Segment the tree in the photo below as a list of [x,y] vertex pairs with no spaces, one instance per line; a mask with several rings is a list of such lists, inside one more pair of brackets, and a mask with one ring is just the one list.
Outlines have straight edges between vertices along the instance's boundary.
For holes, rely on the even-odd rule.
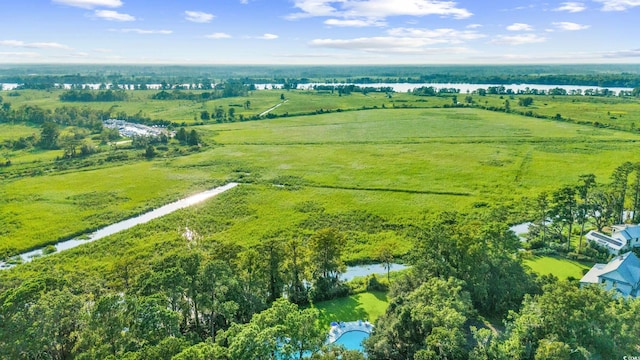
[[187,141],[187,137],[188,137],[186,130],[184,127],[181,127],[176,133],[175,138],[182,143]]
[[626,162],[621,165],[615,169],[611,176],[612,184],[611,182],[611,187],[615,196],[615,201],[614,210],[616,213],[616,222],[620,223],[624,223],[624,208],[626,196],[628,185],[628,178],[630,174],[633,170],[633,164],[630,162]]
[[314,279],[322,278],[326,279],[337,280],[340,273],[344,271],[344,264],[341,259],[342,251],[344,246],[343,237],[338,231],[332,228],[326,228],[317,231],[309,240],[310,256],[310,264],[312,273]]
[[617,218],[615,207],[616,202],[616,198],[610,186],[604,186],[600,185],[595,187],[589,194],[589,201],[590,207],[586,209],[588,216],[600,232],[609,224]]
[[635,172],[635,176],[633,184],[633,199],[632,214],[634,223],[640,222],[640,213],[639,215],[640,209],[640,162],[633,164],[633,171]]
[[251,104],[250,100],[246,100],[244,103],[244,108],[248,110],[249,109],[251,108]]
[[628,337],[630,331],[637,329],[637,325],[627,328],[631,324],[627,321],[629,312],[638,302],[616,298],[612,292],[607,292],[601,287],[597,285],[582,287],[567,281],[546,284],[542,294],[525,299],[522,309],[517,313],[513,313],[505,331],[505,341],[499,345],[509,358],[526,359],[564,358],[568,346],[573,356],[580,355],[584,358],[603,358],[618,359],[637,350],[637,338]]
[[210,120],[210,115],[208,111],[204,110],[205,111],[201,111],[200,118],[202,120]]
[[284,275],[284,279],[286,283],[286,290],[287,298],[292,302],[298,304],[306,303],[308,301],[307,294],[307,289],[303,282],[305,270],[308,266],[308,249],[302,245],[302,241],[298,238],[292,237],[285,245],[285,256],[283,261]]
[[283,243],[284,239],[277,233],[274,237],[265,239],[262,242],[258,247],[258,252],[264,259],[265,269],[268,286],[266,290],[267,296],[267,302],[271,303],[282,296],[284,285],[282,270],[284,259],[284,250]]
[[58,145],[57,146],[57,141],[60,133],[57,126],[54,122],[48,121],[43,123],[40,135],[40,141],[39,143],[42,148],[47,149],[56,149]]
[[520,97],[518,103],[520,106],[527,107],[533,104],[533,100],[534,101],[532,97]]
[[198,146],[200,143],[200,138],[198,134],[194,128],[188,135],[186,141],[189,146]]
[[228,356],[232,359],[244,360],[284,358],[282,359],[302,359],[307,352],[313,354],[318,352],[321,347],[326,335],[325,331],[318,325],[319,311],[314,308],[300,310],[296,305],[282,298],[275,301],[270,308],[254,315],[249,323],[243,325],[235,324],[221,336],[228,342]]
[[309,238],[309,266],[312,284],[312,297],[316,300],[322,300],[331,298],[340,295],[333,292],[339,288],[339,275],[345,270],[345,266],[342,260],[342,253],[344,246],[344,240],[343,235],[333,228],[325,228],[318,231]]
[[416,289],[407,293],[401,292],[393,295],[386,313],[379,318],[370,337],[363,342],[369,358],[374,359],[396,360],[437,358],[460,359],[465,359],[463,327],[472,309],[471,301],[468,293],[462,291],[462,282],[452,278],[446,280],[436,277],[428,279]]
[[585,225],[589,211],[590,205],[589,201],[590,197],[590,190],[596,185],[595,174],[585,174],[580,176],[581,183],[578,187],[578,191],[579,195],[581,201],[578,207],[577,215],[580,222],[581,228],[579,242],[579,247],[578,252],[582,251],[582,241],[585,229]]
[[547,226],[549,206],[548,194],[545,192],[541,192],[536,198],[536,207],[538,215],[537,218],[538,225],[542,230],[542,242],[545,243],[546,237]]
[[517,236],[506,226],[505,215],[495,211],[480,215],[466,216],[453,212],[444,213],[428,222],[415,234],[416,246],[410,254],[410,262],[414,265],[413,270],[419,280],[434,277],[454,277],[464,281],[464,290],[470,294],[475,308],[483,314],[492,315],[503,315],[508,311],[517,308],[525,294],[535,289],[531,276],[525,270],[521,261],[516,258],[520,242]]
[[225,114],[224,108],[223,108],[220,106],[219,106],[215,108],[215,117],[218,122],[222,122],[224,120]]
[[568,226],[567,243],[567,252],[570,252],[570,242],[572,230],[572,227],[576,217],[576,210],[577,202],[575,198],[575,188],[571,186],[565,186],[555,191],[552,195],[552,201],[551,214],[553,223],[559,223],[561,225],[558,235],[562,238],[562,233],[565,226]]
[[155,148],[151,145],[148,145],[145,151],[145,156],[147,159],[151,159],[156,156],[156,152]]
[[391,244],[386,243],[379,246],[376,252],[378,261],[380,261],[387,272],[387,279],[390,283],[390,270],[394,260],[393,253],[393,249]]
[[220,328],[227,328],[234,318],[236,313],[239,309],[239,304],[230,297],[236,292],[237,281],[232,274],[232,270],[228,264],[219,260],[213,260],[205,263],[203,268],[200,272],[198,283],[199,288],[198,295],[200,296],[201,312],[203,317],[208,324],[208,331],[210,339],[215,339],[215,335]]
[[232,120],[232,122],[234,118],[235,120],[235,108],[232,107],[228,109],[228,118]]

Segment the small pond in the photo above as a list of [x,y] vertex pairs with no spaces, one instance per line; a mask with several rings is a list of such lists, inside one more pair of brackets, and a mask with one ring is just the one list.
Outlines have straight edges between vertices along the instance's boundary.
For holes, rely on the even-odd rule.
[[[349,266],[345,273],[341,274],[340,279],[344,281],[350,281],[357,277],[364,277],[373,274],[379,275],[386,276],[387,270],[383,264],[370,264],[368,265],[363,265]],[[397,271],[406,269],[410,266],[394,263],[391,266],[390,271]]]

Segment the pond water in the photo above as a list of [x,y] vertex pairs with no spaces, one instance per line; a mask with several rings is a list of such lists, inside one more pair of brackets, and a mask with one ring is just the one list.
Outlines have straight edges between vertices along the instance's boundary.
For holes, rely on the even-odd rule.
[[514,225],[509,228],[511,230],[518,236],[521,241],[526,241],[527,239],[521,235],[526,235],[528,232],[529,226],[533,223],[529,222],[528,222],[523,223]]
[[[340,279],[344,281],[350,281],[357,277],[362,277],[367,276],[373,274],[384,276],[387,274],[387,270],[383,264],[371,264],[367,265],[363,265],[349,266],[345,273],[341,274]],[[390,271],[397,271],[406,269],[410,266],[394,263],[391,266]]]
[[[201,202],[235,187],[240,184],[231,182],[225,185],[202,192],[163,206],[159,208],[140,215],[105,227],[85,236],[64,241],[55,244],[56,252],[67,250],[105,237],[121,231],[129,229],[137,225],[142,224],[171,213],[177,210],[185,208]],[[43,249],[41,248],[32,251],[26,252],[16,256],[21,258],[23,262],[28,262],[38,257],[43,256]],[[0,262],[0,270],[11,268],[16,265]]]

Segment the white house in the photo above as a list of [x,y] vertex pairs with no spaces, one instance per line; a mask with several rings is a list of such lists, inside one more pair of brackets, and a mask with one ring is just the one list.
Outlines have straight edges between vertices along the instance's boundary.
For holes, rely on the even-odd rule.
[[624,224],[622,225],[616,225],[612,226],[612,233],[611,237],[620,240],[624,240],[629,248],[636,247],[640,247],[640,226],[636,225],[630,225]]
[[616,255],[620,253],[620,251],[626,250],[635,247],[640,247],[640,226],[636,225],[631,225],[623,224],[621,225],[616,225],[612,226],[612,232],[611,236],[594,231],[590,231],[586,236],[586,239],[596,243],[606,248],[612,254]]
[[584,237],[588,240],[596,243],[601,246],[606,248],[609,252],[611,254],[615,255],[619,254],[620,250],[624,248],[627,244],[627,242],[623,240],[617,239],[607,235],[598,232],[594,230],[591,231]]
[[640,261],[632,251],[627,253],[617,256],[607,264],[595,264],[583,277],[580,281],[581,286],[592,284],[601,284],[607,290],[613,289],[625,297],[637,297],[640,293]]

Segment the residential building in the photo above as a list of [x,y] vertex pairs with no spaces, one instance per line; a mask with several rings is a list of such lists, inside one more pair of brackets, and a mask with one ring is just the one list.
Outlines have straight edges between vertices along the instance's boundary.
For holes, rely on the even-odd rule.
[[640,261],[633,252],[628,252],[614,258],[607,264],[595,264],[583,277],[580,281],[581,286],[585,286],[591,284],[599,284],[607,290],[614,290],[625,297],[637,297],[640,293]]

